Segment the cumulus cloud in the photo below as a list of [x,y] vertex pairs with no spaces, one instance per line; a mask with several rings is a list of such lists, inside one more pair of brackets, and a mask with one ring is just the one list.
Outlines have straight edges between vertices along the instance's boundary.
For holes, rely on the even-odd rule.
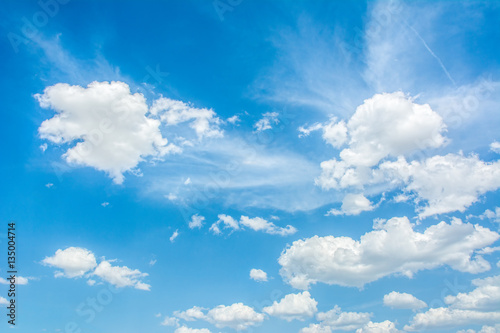
[[418,200],[423,200],[427,202],[427,206],[420,208],[420,218],[436,214],[458,211],[463,212],[472,204],[478,201],[479,196],[487,192],[500,188],[500,161],[492,162],[481,161],[476,155],[466,156],[459,154],[450,154],[443,156],[434,156],[422,162],[414,161],[409,163],[402,157],[393,162],[383,162],[379,168],[384,172],[388,173],[396,179],[402,180],[406,186],[405,190],[416,194]]
[[332,209],[327,212],[327,215],[358,215],[364,211],[370,211],[375,208],[370,200],[366,198],[363,194],[347,194],[342,201],[342,205],[340,210]]
[[[58,249],[54,256],[45,258],[42,262],[42,264],[62,269],[63,271],[56,271],[55,277],[59,277],[76,278],[84,276],[98,276],[103,280],[119,288],[129,286],[142,290],[150,290],[150,285],[146,284],[140,280],[149,274],[142,273],[138,270],[132,270],[125,266],[113,266],[111,262],[103,259],[98,266],[94,253],[86,249],[77,247],[69,247],[64,250]],[[90,285],[95,284],[95,280],[89,280],[86,282]]]
[[169,239],[171,243],[172,241],[172,244],[175,240],[179,235],[179,234],[178,230],[175,230]]
[[[174,317],[170,317],[166,316],[162,322],[161,321],[160,325],[165,326],[179,326],[179,319]],[[161,314],[158,314],[157,317],[161,317]]]
[[92,275],[98,276],[105,281],[119,288],[129,286],[133,287],[137,289],[146,290],[150,291],[150,285],[143,283],[140,279],[149,275],[146,273],[141,273],[138,269],[133,270],[125,266],[114,266],[108,261],[104,260],[97,266]]
[[211,331],[210,330],[205,328],[199,329],[197,329],[189,328],[185,326],[181,326],[175,330],[175,333],[211,333]]
[[260,269],[251,269],[250,274],[250,278],[256,281],[263,282],[268,280],[267,273],[264,271]]
[[197,214],[196,214],[191,217],[191,220],[188,225],[190,229],[198,228],[199,229],[203,226],[203,222],[205,219],[205,217],[201,216],[200,216]]
[[371,313],[346,312],[342,312],[340,307],[336,305],[334,308],[326,312],[321,312],[316,315],[317,320],[321,322],[318,324],[312,324],[308,327],[304,328],[299,332],[303,333],[329,333],[333,331],[339,330],[352,331],[362,327],[370,322]]
[[398,333],[403,331],[397,330],[394,323],[390,321],[387,320],[382,322],[376,323],[371,322],[371,321],[361,328],[356,330],[356,333]]
[[481,226],[464,223],[458,219],[453,219],[450,224],[443,222],[429,227],[423,232],[415,231],[407,217],[396,217],[387,221],[381,220],[376,225],[376,230],[366,233],[357,241],[349,237],[316,236],[294,242],[283,251],[278,261],[282,267],[280,273],[285,282],[298,289],[308,289],[310,285],[318,282],[348,286],[361,287],[365,284],[389,275],[396,274],[411,277],[420,270],[431,269],[445,265],[462,272],[477,273],[489,270],[491,265],[475,252],[493,243],[500,238],[499,234]]
[[6,306],[10,304],[10,302],[6,299],[5,298],[0,296],[0,306]]
[[279,123],[278,115],[280,115],[276,112],[267,112],[269,113],[264,113],[262,118],[254,124],[254,127],[257,133],[265,130],[272,129],[272,126]]
[[500,154],[500,142],[495,141],[490,144],[490,150],[496,153]]
[[489,209],[485,210],[485,212],[479,216],[480,219],[484,219],[485,218],[489,219],[497,223],[500,223],[500,207],[495,207],[494,211]]
[[[432,308],[425,312],[416,314],[411,320],[409,325],[405,326],[405,330],[410,331],[431,330],[435,329],[457,327],[475,324],[497,324],[500,320],[500,281],[500,275],[473,280],[472,283],[475,287],[471,292],[465,293],[459,293],[455,296],[449,295],[445,297],[445,302],[449,307]],[[487,327],[483,327],[485,332],[491,329]]]
[[460,293],[455,296],[449,295],[445,297],[445,303],[449,305],[450,308],[455,309],[478,310],[496,310],[500,309],[500,275],[489,277],[482,279],[476,279],[472,281],[472,284],[477,287],[472,291],[468,293]]
[[162,121],[168,126],[174,126],[185,122],[189,122],[189,126],[195,131],[199,139],[223,136],[223,132],[220,128],[221,121],[212,109],[202,108],[196,108],[191,105],[184,102],[163,97],[154,101],[150,111],[152,115],[159,116]]
[[393,291],[391,293],[384,295],[383,301],[384,305],[396,309],[408,309],[415,310],[427,307],[426,303],[418,299],[414,296],[410,294],[406,293],[401,293]]
[[339,148],[345,144],[347,140],[348,136],[347,137],[348,131],[345,121],[341,121],[337,122],[337,118],[332,118],[330,121],[324,124],[316,123],[308,127],[299,127],[299,137],[307,136],[312,132],[318,130],[322,130],[322,138],[329,144],[336,148]]
[[263,312],[264,312],[272,316],[278,317],[287,321],[298,320],[304,320],[313,316],[317,311],[317,306],[318,302],[312,298],[309,292],[305,291],[297,294],[288,294],[282,299],[278,302],[274,301],[272,305],[267,307],[263,308]]
[[55,276],[60,277],[64,276],[70,278],[81,277],[86,273],[93,269],[97,266],[95,255],[90,251],[86,249],[77,247],[69,247],[64,250],[58,249],[54,256],[45,258],[42,262],[45,265],[55,267],[63,270],[63,272],[59,271],[56,271]]
[[43,94],[34,95],[41,107],[53,109],[56,113],[53,117],[42,122],[38,130],[41,138],[46,139],[55,144],[75,144],[63,154],[63,158],[69,163],[93,167],[98,170],[105,171],[118,184],[122,183],[124,179],[123,174],[136,168],[139,163],[148,157],[155,158],[160,158],[170,152],[178,152],[179,148],[171,144],[162,135],[159,128],[160,121],[148,116],[148,108],[144,96],[138,93],[132,94],[128,85],[122,82],[92,82],[86,87],[77,86],[61,83],[46,88]]
[[229,306],[220,305],[208,310],[208,309],[195,306],[192,308],[185,311],[175,311],[174,316],[188,321],[203,320],[213,324],[219,328],[229,327],[238,330],[244,330],[248,328],[259,324],[264,321],[265,317],[263,313],[257,313],[253,308],[243,304],[244,303],[235,303]]
[[229,327],[238,330],[244,330],[248,328],[259,324],[264,321],[265,316],[261,313],[257,313],[254,309],[242,303],[235,303],[229,306],[220,305],[208,311],[207,315],[208,321],[212,323],[219,328]]
[[245,229],[245,227],[253,230],[263,232],[269,234],[275,235],[286,236],[296,233],[297,229],[290,225],[288,225],[285,227],[279,227],[275,225],[275,224],[260,217],[250,218],[247,216],[241,216],[239,222],[232,217],[224,214],[218,215],[219,220],[213,224],[210,229],[213,233],[218,235],[222,233],[220,226],[222,224],[224,229],[231,229],[232,231]]

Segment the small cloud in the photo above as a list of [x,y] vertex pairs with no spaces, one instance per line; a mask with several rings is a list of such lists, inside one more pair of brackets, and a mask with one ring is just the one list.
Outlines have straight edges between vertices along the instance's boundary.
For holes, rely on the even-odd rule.
[[157,260],[155,259],[151,259],[149,263],[150,266],[154,266],[156,264]]
[[278,124],[279,122],[278,115],[280,115],[276,112],[269,112],[263,114],[263,118],[262,118],[254,124],[254,128],[256,129],[256,132],[259,132],[271,129],[273,124]]
[[155,313],[155,317],[159,318],[160,316],[161,318],[161,313],[157,313],[156,315]]
[[102,207],[107,207],[109,204],[109,202],[104,202],[102,203],[101,204]]
[[47,143],[45,143],[39,146],[39,148],[43,151],[41,152],[45,152],[48,147]]
[[241,120],[238,115],[235,115],[227,119],[227,123],[228,122],[232,124],[235,124],[239,122],[241,122]]
[[90,286],[92,286],[96,284],[96,281],[92,279],[88,279],[90,280],[87,280],[87,284]]
[[200,229],[203,225],[203,220],[204,222],[205,218],[206,217],[200,216],[197,214],[196,214],[191,217],[191,221],[189,223],[189,228],[192,229],[196,228]]
[[48,188],[50,188],[54,186],[54,184],[52,183],[48,183],[44,185]]
[[173,243],[176,238],[177,238],[179,234],[178,229],[177,229],[172,235],[169,239],[171,243],[172,242]]
[[490,150],[498,154],[500,154],[500,142],[495,141],[490,144]]
[[251,269],[250,274],[250,278],[256,281],[260,282],[264,282],[268,281],[267,273],[260,269]]
[[184,182],[185,185],[187,185],[191,184],[191,179],[188,177]]
[[332,209],[327,212],[326,216],[335,215],[333,216],[342,215],[358,215],[364,211],[370,211],[376,208],[376,206],[373,206],[371,201],[366,198],[363,194],[347,194],[344,198],[342,202],[341,210]]

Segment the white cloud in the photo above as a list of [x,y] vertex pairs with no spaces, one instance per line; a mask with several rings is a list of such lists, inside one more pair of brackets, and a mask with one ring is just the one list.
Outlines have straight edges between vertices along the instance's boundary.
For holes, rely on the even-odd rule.
[[384,305],[396,309],[408,309],[415,310],[427,307],[426,303],[418,299],[414,296],[410,294],[406,293],[401,293],[393,291],[391,293],[384,295],[383,301]]
[[169,239],[171,243],[172,241],[172,244],[175,240],[179,235],[179,234],[178,230],[175,230]]
[[10,304],[10,302],[6,299],[5,298],[0,296],[0,306],[6,306]]
[[472,310],[453,309],[440,307],[441,308],[432,308],[425,312],[416,314],[412,319],[409,325],[407,325],[403,328],[407,331],[419,331],[429,329],[429,330],[443,328],[458,327],[471,324],[494,324],[500,322],[500,312],[484,312]]
[[485,218],[489,219],[497,223],[500,223],[500,207],[495,207],[495,210],[493,211],[489,209],[485,210],[485,212],[479,216],[480,219],[484,219]]
[[490,144],[490,150],[496,153],[500,154],[500,142],[495,141]]
[[349,138],[349,147],[340,152],[340,157],[350,165],[357,166],[374,166],[382,159],[389,156],[395,157],[409,153],[417,149],[441,147],[445,142],[445,138],[441,134],[446,128],[441,117],[426,104],[422,105],[414,103],[412,99],[401,92],[377,94],[360,105],[347,123]]
[[96,258],[92,252],[86,249],[77,247],[69,247],[64,250],[58,249],[54,256],[45,258],[42,262],[43,264],[55,267],[63,270],[63,272],[55,272],[56,277],[64,276],[69,278],[80,277],[97,266]]
[[476,273],[490,270],[490,264],[475,252],[493,243],[500,238],[499,234],[481,226],[464,223],[457,219],[453,219],[450,225],[444,222],[428,227],[423,233],[414,230],[407,217],[395,218],[385,221],[381,221],[375,226],[380,230],[374,230],[365,234],[357,241],[349,237],[318,236],[296,241],[283,251],[278,261],[282,267],[280,273],[284,280],[295,288],[304,289],[317,282],[347,286],[361,287],[365,284],[391,274],[399,274],[409,277],[421,270],[434,268],[445,265],[462,272]]
[[468,293],[460,293],[455,296],[449,295],[445,297],[445,303],[448,304],[451,309],[478,310],[496,310],[500,309],[500,275],[489,277],[482,279],[476,279],[472,281],[472,284],[477,287],[472,291]]
[[348,136],[348,130],[345,122],[343,121],[337,122],[337,118],[332,118],[330,121],[324,124],[316,123],[308,127],[299,127],[299,137],[307,136],[312,132],[318,130],[322,130],[322,138],[328,143],[334,147],[339,148],[346,143]]
[[238,115],[235,115],[231,117],[226,120],[228,122],[232,124],[235,124],[241,121],[241,120]]
[[208,311],[207,315],[208,321],[212,323],[219,328],[229,327],[238,330],[244,330],[248,328],[259,324],[264,321],[265,317],[262,313],[256,313],[254,309],[241,303],[235,303],[229,306],[220,305]]
[[279,122],[278,115],[280,115],[276,112],[268,112],[261,115],[264,117],[257,121],[254,125],[254,127],[258,133],[265,130],[272,129],[273,124],[278,124]]
[[188,225],[190,229],[199,228],[200,228],[203,226],[203,222],[205,219],[205,217],[201,216],[200,216],[197,214],[196,214],[191,217],[191,220]]
[[214,137],[223,137],[223,132],[219,127],[221,121],[212,109],[202,108],[196,108],[189,104],[183,102],[163,97],[154,101],[150,111],[154,115],[158,115],[162,121],[166,123],[167,126],[174,126],[185,122],[189,122],[189,126],[195,131],[199,139]]
[[[178,327],[179,325],[179,319],[174,317],[170,317],[166,316],[162,322],[161,321],[160,325],[165,326],[174,326]],[[161,314],[160,315],[161,317]]]
[[39,147],[43,153],[44,152],[45,152],[48,147],[47,143],[45,143],[39,146]]
[[264,308],[262,311],[270,315],[278,317],[287,321],[298,320],[304,320],[310,317],[313,317],[317,310],[317,306],[318,302],[312,298],[309,292],[305,291],[304,292],[295,294],[288,294],[278,302],[274,301],[272,305]]
[[107,202],[104,202],[100,204],[102,205],[100,206],[104,207],[106,207],[111,203]]
[[92,286],[96,284],[96,281],[92,279],[88,279],[86,283],[90,286]]
[[320,324],[312,324],[308,327],[304,328],[299,332],[303,333],[329,333],[333,331],[340,330],[351,331],[362,327],[370,322],[371,313],[346,312],[342,312],[340,307],[336,305],[334,308],[326,312],[321,312],[316,315],[316,317],[320,322]]
[[364,211],[369,211],[373,210],[376,206],[373,206],[371,201],[366,198],[363,194],[347,194],[344,198],[342,202],[341,210],[333,209],[328,211],[327,215],[358,215]]
[[417,200],[423,200],[427,202],[427,206],[420,208],[420,217],[426,217],[431,215],[456,211],[464,211],[472,204],[477,201],[480,195],[500,188],[500,161],[492,162],[480,161],[477,155],[466,156],[454,154],[450,154],[443,156],[434,156],[422,162],[415,161],[408,163],[403,157],[394,162],[385,162],[381,164],[380,169],[402,180],[406,186],[405,191],[413,192],[418,196]]
[[232,217],[224,214],[218,215],[219,220],[210,226],[210,231],[217,235],[221,234],[221,231],[219,225],[222,224],[224,225],[224,229],[241,230],[245,227],[249,228],[255,231],[261,231],[268,234],[278,235],[283,236],[287,236],[293,234],[297,231],[293,226],[289,225],[285,227],[278,227],[273,223],[259,217],[251,218],[247,216],[241,216],[239,222]]
[[124,179],[123,173],[132,170],[147,157],[160,158],[170,152],[178,152],[180,148],[168,143],[167,139],[163,138],[159,128],[160,121],[147,116],[148,108],[144,95],[137,93],[131,94],[128,84],[121,82],[92,82],[86,88],[60,83],[46,88],[43,94],[36,94],[35,97],[42,108],[51,108],[56,111],[56,115],[50,119],[44,121],[39,128],[39,136],[56,144],[70,143],[77,142],[63,154],[63,158],[68,162],[92,167],[98,170],[106,171],[116,184],[122,183]]
[[293,226],[289,225],[283,228],[277,226],[273,223],[266,220],[260,217],[250,218],[246,216],[240,216],[240,225],[247,227],[255,231],[261,231],[270,234],[274,234],[282,236],[285,236],[293,234],[297,231]]
[[119,288],[124,287],[130,286],[142,290],[150,291],[150,286],[140,281],[141,278],[148,276],[148,273],[141,273],[138,269],[133,270],[125,266],[112,266],[109,261],[103,260],[97,267],[92,274],[98,276],[105,281],[110,283]]
[[44,185],[48,188],[51,188],[55,185],[52,183],[48,183]]
[[400,330],[396,329],[395,325],[393,322],[386,320],[387,321],[376,323],[370,322],[368,323],[363,327],[356,330],[356,333],[397,333],[401,332]]
[[181,326],[175,330],[175,333],[211,333],[211,331],[210,330],[205,328],[199,329],[197,329],[189,328],[185,326]]
[[174,316],[175,316],[182,319],[186,321],[191,321],[203,319],[207,319],[203,311],[207,309],[195,306],[194,307],[189,309],[185,311],[176,311],[174,312]]
[[[34,279],[35,278],[28,277],[28,278],[20,276],[17,276],[15,277],[16,285],[26,285],[28,284],[30,279]],[[4,278],[0,277],[0,284],[10,285],[10,281]]]
[[264,271],[260,269],[251,269],[250,274],[250,278],[256,281],[262,282],[267,281],[268,281],[267,273]]

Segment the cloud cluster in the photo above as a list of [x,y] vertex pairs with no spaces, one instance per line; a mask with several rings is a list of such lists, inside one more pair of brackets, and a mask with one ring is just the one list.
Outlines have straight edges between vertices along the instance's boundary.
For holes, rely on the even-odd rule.
[[258,121],[254,124],[255,131],[257,132],[261,132],[267,130],[272,129],[272,126],[279,123],[278,115],[280,115],[276,112],[267,112],[262,115],[263,117]]
[[370,317],[373,316],[369,313],[353,312],[343,312],[340,307],[336,305],[334,308],[326,312],[321,312],[316,315],[316,319],[321,322],[318,324],[312,324],[308,327],[302,329],[299,333],[328,333],[339,330],[352,331],[363,327],[370,322]]
[[379,221],[374,230],[363,235],[358,242],[350,237],[316,236],[294,242],[283,251],[278,261],[282,267],[280,273],[285,282],[298,289],[308,289],[310,285],[319,282],[347,286],[361,287],[365,284],[389,275],[398,274],[410,277],[418,271],[445,265],[462,272],[476,273],[490,270],[490,264],[475,252],[493,243],[500,238],[499,234],[481,226],[464,223],[457,219],[453,219],[450,225],[444,222],[429,227],[423,232],[418,232],[406,217],[395,218],[385,221]]
[[[442,147],[448,142],[444,134],[446,127],[441,117],[426,104],[418,104],[401,92],[376,94],[361,105],[347,122],[331,119],[327,124],[315,124],[306,128],[298,128],[303,136],[315,130],[322,130],[325,141],[338,149],[347,144],[339,153],[339,157],[321,163],[322,173],[316,180],[316,184],[326,190],[330,189],[356,191],[356,194],[348,194],[344,200],[341,210],[332,209],[328,215],[355,214],[374,208],[369,200],[361,193],[366,187],[385,185],[390,187],[399,186],[415,200],[420,219],[438,214],[456,211],[462,212],[475,202],[485,193],[500,188],[500,161],[492,162],[484,162],[475,155],[465,156],[461,153],[442,156],[438,155],[408,162],[406,158],[416,151]],[[497,146],[492,144],[492,151]]]
[[265,317],[264,314],[258,313],[252,308],[242,303],[235,303],[229,306],[220,305],[210,309],[202,308],[197,306],[182,312],[178,311],[174,312],[174,316],[187,321],[202,320],[206,321],[214,325],[218,328],[230,327],[236,330],[244,330],[248,328],[259,324],[264,321]]
[[[124,287],[133,287],[142,290],[150,290],[150,285],[144,283],[140,280],[149,275],[146,273],[142,273],[138,270],[133,270],[125,266],[113,266],[111,262],[103,259],[98,266],[94,253],[86,249],[77,247],[69,247],[64,250],[58,249],[55,254],[42,260],[42,264],[63,270],[55,272],[55,277],[75,278],[97,276],[103,280],[119,288]],[[89,285],[95,284],[95,280],[89,280]]]
[[232,217],[221,213],[218,217],[218,221],[211,225],[210,229],[214,234],[218,235],[222,233],[221,228],[221,224],[224,229],[229,229],[232,231],[241,230],[245,228],[245,227],[255,231],[258,231],[274,235],[287,236],[296,233],[297,229],[289,224],[285,227],[279,227],[275,225],[275,224],[260,217],[250,218],[247,216],[241,216],[239,222]]

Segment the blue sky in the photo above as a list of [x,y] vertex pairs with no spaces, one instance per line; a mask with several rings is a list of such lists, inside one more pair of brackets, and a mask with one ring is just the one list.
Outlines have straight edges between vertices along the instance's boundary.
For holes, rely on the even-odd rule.
[[[5,1],[0,15],[2,91],[2,166],[0,246],[7,247],[7,221],[16,221],[18,274],[17,323],[12,329],[22,332],[155,332],[196,333],[219,332],[289,332],[312,333],[349,332],[500,332],[500,193],[500,123],[499,2],[403,1],[266,1],[230,0],[202,1],[80,1],[53,0],[36,2]],[[7,277],[6,257],[0,266],[0,326],[6,329]]]

